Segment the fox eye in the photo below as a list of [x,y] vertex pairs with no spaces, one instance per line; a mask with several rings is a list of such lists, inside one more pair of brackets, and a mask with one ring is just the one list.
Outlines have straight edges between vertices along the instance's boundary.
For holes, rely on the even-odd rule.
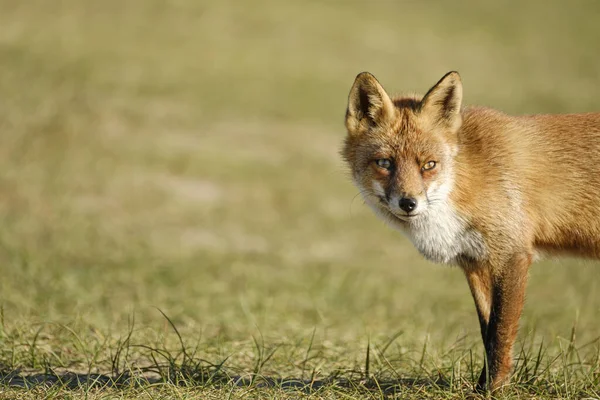
[[422,166],[422,171],[425,171],[433,169],[436,165],[436,162],[434,161],[429,161]]
[[392,164],[390,159],[378,159],[375,161],[378,167],[385,169],[390,169]]

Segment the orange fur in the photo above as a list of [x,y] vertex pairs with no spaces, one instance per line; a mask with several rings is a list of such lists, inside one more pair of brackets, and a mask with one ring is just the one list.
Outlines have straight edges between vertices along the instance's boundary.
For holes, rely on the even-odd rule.
[[[393,226],[405,232],[429,260],[459,265],[464,270],[477,307],[489,369],[482,371],[478,387],[499,388],[509,379],[512,363],[512,350],[523,305],[528,267],[539,254],[573,254],[600,259],[600,148],[600,113],[561,115],[510,116],[492,109],[476,107],[462,109],[462,82],[457,72],[445,75],[423,98],[391,98],[375,78],[367,73],[359,74],[350,92],[346,119],[347,135],[342,153],[352,172],[353,179],[374,211]],[[414,211],[405,211],[397,204],[404,198],[414,199],[418,205]]]

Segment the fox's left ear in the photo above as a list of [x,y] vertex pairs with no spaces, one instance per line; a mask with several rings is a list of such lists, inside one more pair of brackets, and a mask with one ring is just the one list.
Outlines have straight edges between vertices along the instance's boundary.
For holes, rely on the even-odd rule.
[[458,129],[462,121],[460,112],[462,101],[462,84],[460,76],[457,71],[451,71],[441,78],[440,81],[429,90],[421,102],[420,112],[427,115],[433,119],[434,123],[442,125],[452,129]]

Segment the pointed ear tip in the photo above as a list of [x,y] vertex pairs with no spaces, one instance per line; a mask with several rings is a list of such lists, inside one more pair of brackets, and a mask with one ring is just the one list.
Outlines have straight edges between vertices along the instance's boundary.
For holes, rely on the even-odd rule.
[[454,70],[452,70],[445,75],[443,79],[445,80],[446,79],[451,78],[453,82],[461,83],[462,81],[461,77],[458,71]]
[[373,76],[370,72],[366,71],[364,71],[359,73],[358,73],[356,77],[357,79],[360,78],[373,77]]
[[355,83],[360,82],[366,82],[373,81],[377,81],[377,80],[374,76],[374,75],[366,71],[365,71],[358,73],[355,79]]

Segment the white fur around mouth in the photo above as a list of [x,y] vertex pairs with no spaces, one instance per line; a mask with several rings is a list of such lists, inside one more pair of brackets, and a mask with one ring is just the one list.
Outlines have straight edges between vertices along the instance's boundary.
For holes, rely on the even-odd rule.
[[403,220],[404,221],[408,221],[413,219],[423,214],[422,212],[415,214],[407,214],[409,215],[397,214],[392,212],[393,215],[399,219]]
[[387,204],[383,202],[379,203],[383,206],[383,208],[393,216],[405,222],[409,222],[407,221],[413,220],[417,217],[422,216],[426,213],[426,210],[422,210],[416,213],[406,214],[401,214],[394,210]]

